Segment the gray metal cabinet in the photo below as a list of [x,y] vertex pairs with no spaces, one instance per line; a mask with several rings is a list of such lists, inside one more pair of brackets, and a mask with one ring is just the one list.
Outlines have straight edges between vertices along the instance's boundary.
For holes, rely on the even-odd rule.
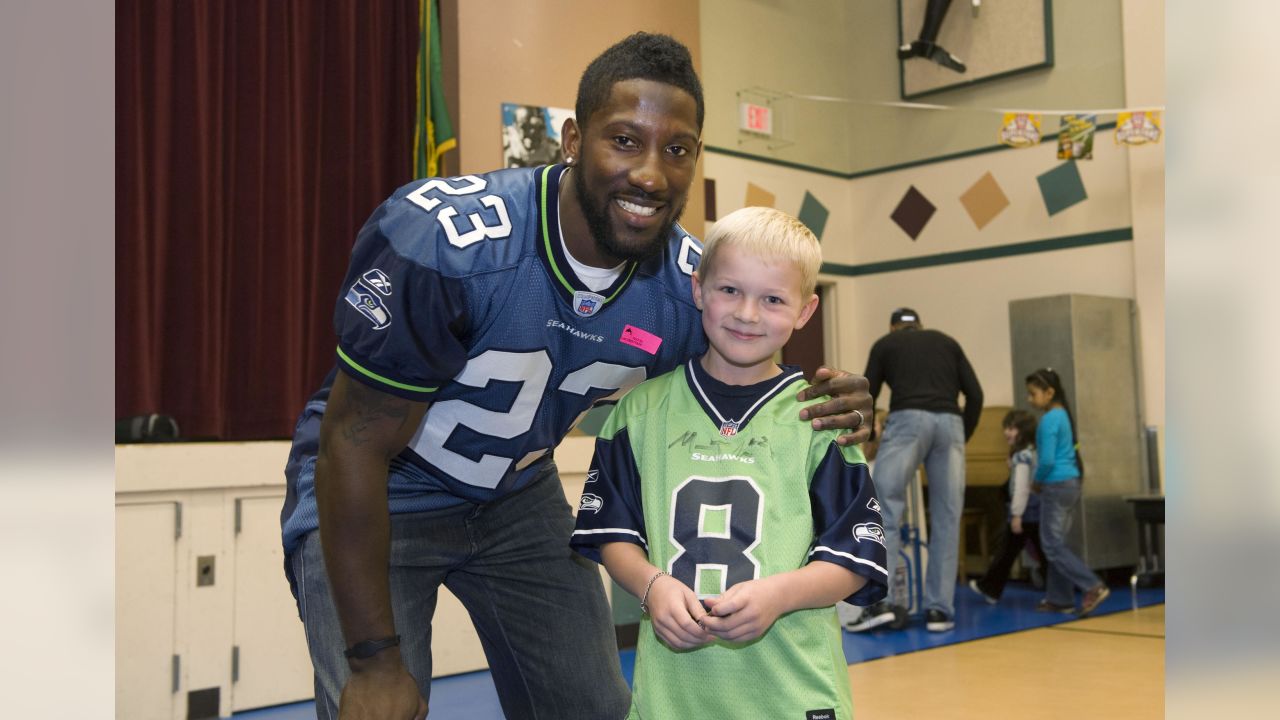
[[1081,502],[1069,540],[1092,568],[1115,568],[1135,565],[1137,556],[1135,520],[1124,496],[1141,492],[1145,487],[1142,448],[1142,429],[1135,308],[1131,299],[1082,295],[1062,295],[1011,301],[1009,307],[1014,395],[1016,407],[1029,410],[1024,377],[1040,367],[1052,367],[1061,377],[1079,429],[1078,441],[1085,468]]

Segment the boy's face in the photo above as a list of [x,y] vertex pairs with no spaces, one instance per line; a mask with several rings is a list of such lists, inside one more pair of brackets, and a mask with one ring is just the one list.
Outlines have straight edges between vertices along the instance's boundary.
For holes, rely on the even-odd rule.
[[813,293],[802,297],[803,276],[799,268],[787,260],[758,256],[728,245],[718,252],[715,269],[704,278],[699,272],[693,275],[694,301],[702,311],[702,321],[710,346],[704,366],[712,375],[725,382],[742,385],[761,381],[774,375],[773,357],[788,341],[793,331],[804,326],[817,307],[818,297]]

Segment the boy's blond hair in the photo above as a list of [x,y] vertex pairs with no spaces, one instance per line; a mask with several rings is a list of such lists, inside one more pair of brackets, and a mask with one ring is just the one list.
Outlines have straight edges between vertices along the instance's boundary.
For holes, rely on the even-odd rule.
[[698,269],[698,276],[705,280],[713,271],[719,250],[723,247],[735,247],[758,256],[792,262],[802,273],[802,297],[807,299],[814,291],[822,260],[821,248],[815,235],[797,218],[772,208],[762,207],[745,207],[730,213],[716,222],[704,242],[704,250]]

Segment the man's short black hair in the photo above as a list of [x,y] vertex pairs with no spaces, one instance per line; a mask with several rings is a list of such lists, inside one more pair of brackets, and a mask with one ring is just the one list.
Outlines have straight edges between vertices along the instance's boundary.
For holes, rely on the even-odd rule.
[[694,69],[691,56],[686,46],[668,35],[639,32],[624,39],[606,50],[588,65],[580,80],[575,108],[576,120],[580,127],[585,127],[590,117],[607,103],[615,83],[633,79],[645,79],[664,83],[687,91],[696,100],[697,126],[701,133],[704,116],[704,101],[700,81]]

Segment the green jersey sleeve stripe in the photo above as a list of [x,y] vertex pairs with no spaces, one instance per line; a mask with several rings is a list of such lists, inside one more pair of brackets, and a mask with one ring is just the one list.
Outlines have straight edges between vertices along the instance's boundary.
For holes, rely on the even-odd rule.
[[439,387],[429,387],[417,386],[398,382],[382,376],[371,371],[361,366],[353,360],[338,346],[337,353],[348,366],[362,374],[383,384],[400,389],[416,392],[426,393],[435,392]]

